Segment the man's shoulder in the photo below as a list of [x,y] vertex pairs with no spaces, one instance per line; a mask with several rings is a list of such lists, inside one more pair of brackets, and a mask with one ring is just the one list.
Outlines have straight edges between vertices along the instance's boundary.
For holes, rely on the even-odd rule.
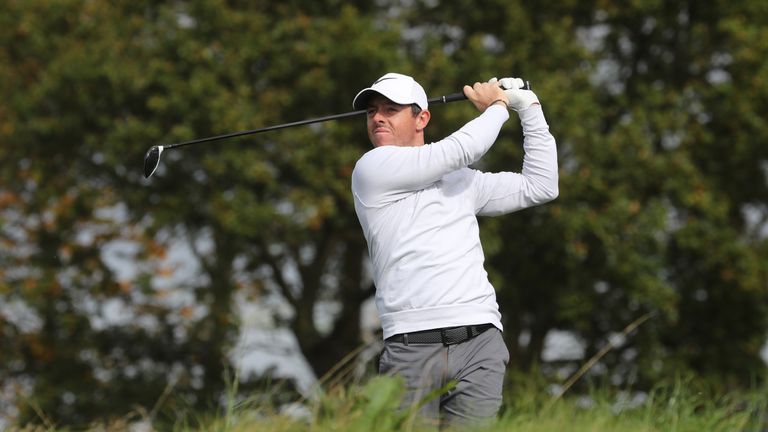
[[352,171],[351,180],[353,192],[362,193],[362,190],[368,189],[380,181],[383,168],[387,166],[389,157],[397,147],[391,146],[381,146],[370,149],[358,158]]
[[395,146],[380,146],[368,150],[359,157],[357,161],[357,166],[368,161],[372,161],[382,157],[386,157],[386,155],[390,154],[398,148]]

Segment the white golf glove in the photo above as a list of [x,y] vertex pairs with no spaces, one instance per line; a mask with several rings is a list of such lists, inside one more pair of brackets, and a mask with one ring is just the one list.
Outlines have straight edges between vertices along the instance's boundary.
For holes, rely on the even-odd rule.
[[508,99],[508,107],[516,111],[524,110],[534,104],[538,104],[540,103],[536,95],[530,90],[524,89],[525,85],[524,81],[520,78],[503,78],[499,80],[495,77],[488,81],[492,83],[498,82],[501,88],[503,88]]

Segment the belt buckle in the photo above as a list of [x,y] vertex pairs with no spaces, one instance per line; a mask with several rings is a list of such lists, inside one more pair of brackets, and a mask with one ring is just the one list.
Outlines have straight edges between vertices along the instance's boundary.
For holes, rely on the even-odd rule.
[[451,328],[441,328],[440,331],[442,343],[446,346],[453,345],[464,341],[460,338],[456,338],[453,340],[449,340],[449,331],[455,331],[464,327],[453,327]]

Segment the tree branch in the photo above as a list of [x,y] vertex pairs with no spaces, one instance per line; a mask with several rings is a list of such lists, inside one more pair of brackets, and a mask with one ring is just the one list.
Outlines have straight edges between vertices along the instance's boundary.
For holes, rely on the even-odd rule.
[[284,278],[279,264],[275,258],[269,253],[268,248],[262,241],[259,247],[263,252],[262,258],[272,270],[274,283],[275,282],[280,290],[280,293],[284,296],[295,310],[298,306],[298,298],[291,292],[289,283]]

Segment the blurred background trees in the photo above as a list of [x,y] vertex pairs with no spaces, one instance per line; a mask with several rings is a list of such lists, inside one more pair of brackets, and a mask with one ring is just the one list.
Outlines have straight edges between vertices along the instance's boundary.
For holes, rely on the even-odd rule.
[[[595,353],[630,322],[649,312],[654,317],[607,355],[591,376],[640,390],[680,373],[693,373],[728,387],[746,386],[766,375],[760,352],[766,341],[768,298],[768,127],[761,116],[768,111],[768,8],[759,1],[729,2],[565,2],[547,6],[525,1],[238,2],[228,1],[129,2],[10,0],[0,7],[0,388],[2,411],[16,420],[76,425],[138,409],[172,414],[183,410],[215,407],[234,368],[229,354],[241,330],[239,306],[249,301],[269,304],[271,325],[290,329],[315,375],[321,376],[362,343],[361,307],[374,291],[367,269],[367,251],[350,201],[349,178],[356,159],[369,148],[362,120],[345,120],[168,152],[152,180],[142,179],[142,157],[149,146],[348,111],[355,93],[389,70],[413,74],[432,96],[458,91],[463,84],[499,76],[521,76],[532,81],[560,147],[561,196],[546,206],[481,222],[488,269],[498,292],[513,371],[541,370],[553,383]],[[498,143],[477,166],[488,170],[518,170],[521,163],[520,129],[513,114]],[[427,139],[436,141],[476,115],[469,103],[435,107]],[[552,332],[569,332],[585,347],[578,357],[550,363],[543,353]],[[269,387],[256,377],[240,385],[245,392]],[[290,399],[290,385],[284,393],[268,391],[275,403]]]

